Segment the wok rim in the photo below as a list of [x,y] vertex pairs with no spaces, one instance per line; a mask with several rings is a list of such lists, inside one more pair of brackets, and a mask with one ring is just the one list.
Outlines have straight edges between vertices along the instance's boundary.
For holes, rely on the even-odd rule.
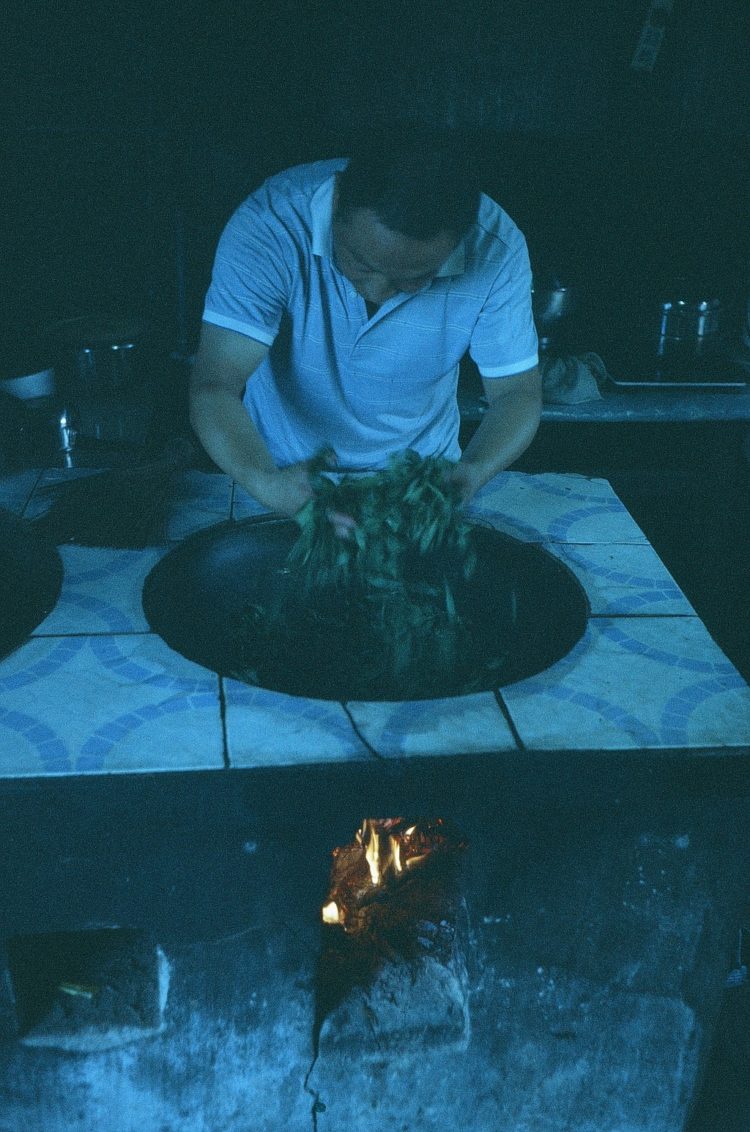
[[[569,565],[543,544],[519,538],[499,529],[480,517],[466,520],[468,526],[479,534],[479,538],[489,540],[497,545],[511,545],[520,552],[544,561],[546,568],[564,578],[570,593],[575,594],[578,607],[575,612],[575,634],[565,651],[536,671],[523,673],[508,680],[500,678],[489,687],[470,692],[443,693],[432,697],[422,696],[410,699],[386,697],[365,699],[358,697],[309,695],[264,684],[245,683],[247,687],[269,691],[297,699],[326,703],[426,703],[432,700],[462,699],[469,695],[492,693],[515,685],[548,671],[567,657],[585,635],[592,613],[590,601],[584,585]],[[266,527],[291,532],[296,525],[294,520],[273,514],[267,514],[220,521],[189,534],[167,552],[152,568],[144,580],[142,588],[142,606],[149,628],[176,653],[224,678],[244,683],[225,669],[187,652],[171,643],[158,627],[158,609],[152,617],[152,609],[156,608],[155,595],[162,584],[162,576],[203,548],[218,545],[223,535],[236,535],[243,530]]]

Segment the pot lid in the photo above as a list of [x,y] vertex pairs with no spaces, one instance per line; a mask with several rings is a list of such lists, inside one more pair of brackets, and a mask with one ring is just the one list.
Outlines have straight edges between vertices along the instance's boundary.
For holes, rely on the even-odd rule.
[[149,326],[146,320],[137,316],[108,314],[102,314],[78,317],[61,320],[43,327],[41,332],[43,339],[53,345],[72,347],[121,344],[142,338],[147,333]]
[[48,343],[42,341],[32,333],[24,335],[3,336],[0,340],[0,380],[22,377],[41,372],[52,367],[54,360],[53,351]]

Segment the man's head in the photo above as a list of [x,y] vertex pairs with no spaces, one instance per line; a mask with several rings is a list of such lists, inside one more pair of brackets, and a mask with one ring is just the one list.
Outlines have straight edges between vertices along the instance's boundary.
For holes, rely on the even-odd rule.
[[338,175],[334,199],[333,240],[336,265],[366,300],[378,304],[400,291],[416,292],[429,283],[477,217],[479,192],[472,167],[462,149],[448,133],[408,126],[386,131],[373,131],[354,147],[347,167]]

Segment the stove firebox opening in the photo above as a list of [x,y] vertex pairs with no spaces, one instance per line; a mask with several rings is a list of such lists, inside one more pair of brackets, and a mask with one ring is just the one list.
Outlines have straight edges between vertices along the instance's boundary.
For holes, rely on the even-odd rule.
[[316,983],[315,1045],[318,1055],[341,1052],[367,1058],[380,1058],[404,1049],[439,1048],[466,1049],[470,1034],[468,999],[468,910],[461,888],[461,864],[468,842],[461,832],[442,817],[413,821],[397,818],[366,818],[350,843],[334,848],[328,895],[322,909],[322,936]]

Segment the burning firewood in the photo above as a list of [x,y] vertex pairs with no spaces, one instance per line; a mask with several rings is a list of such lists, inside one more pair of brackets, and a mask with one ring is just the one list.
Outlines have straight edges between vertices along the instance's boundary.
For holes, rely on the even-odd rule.
[[469,1033],[466,949],[469,918],[459,884],[460,862],[468,841],[442,818],[409,823],[401,818],[366,819],[350,844],[334,849],[329,895],[322,909],[323,939],[318,975],[317,1031],[320,1050],[346,1048],[368,1056],[382,1056],[388,1049],[402,1047],[404,1042],[465,1048]]

